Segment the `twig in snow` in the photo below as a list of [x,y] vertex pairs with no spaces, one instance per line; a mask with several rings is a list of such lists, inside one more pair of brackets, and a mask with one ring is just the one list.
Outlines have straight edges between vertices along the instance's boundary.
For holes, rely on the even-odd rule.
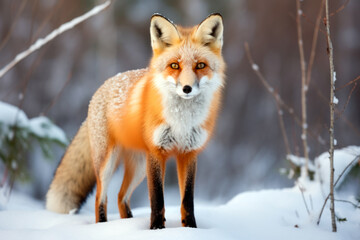
[[299,214],[297,210],[295,210],[295,214],[297,218],[300,218]]
[[18,63],[35,51],[37,50],[64,32],[67,31],[80,23],[97,14],[105,9],[110,5],[111,1],[109,0],[104,3],[95,7],[94,8],[83,15],[73,19],[71,21],[61,25],[60,27],[54,30],[44,38],[39,39],[26,50],[20,53],[8,64],[0,70],[0,78],[2,77],[11,69]]
[[307,133],[307,111],[306,98],[306,94],[308,90],[308,86],[306,83],[306,66],[304,52],[302,33],[301,17],[302,13],[300,2],[300,0],[296,0],[296,10],[297,8],[296,21],[297,26],[298,42],[300,59],[301,73],[301,108],[302,112],[301,125],[302,132],[301,137],[303,145],[303,150],[305,161],[305,169],[304,173],[306,178],[308,175],[309,156],[308,152]]
[[347,200],[335,199],[335,201],[340,202],[348,203],[352,205],[354,206],[352,207],[359,208],[360,208],[360,206],[359,205]]
[[[355,157],[343,170],[337,179],[334,184],[334,188],[335,187],[343,175],[347,170],[349,167],[353,165],[356,161],[360,160],[360,155],[359,155]],[[328,199],[329,199],[330,195],[330,192],[325,199],[321,210],[318,218],[317,225],[319,225],[323,211]]]
[[309,198],[312,212],[314,210],[312,197],[310,193]]
[[341,173],[337,179],[334,184],[334,188],[335,187],[343,175],[351,165],[353,165],[354,162],[358,160],[360,160],[360,155],[359,155],[355,157],[345,168]]
[[305,199],[304,195],[303,191],[304,193],[304,188],[303,188],[298,184],[299,189],[301,193],[303,201],[307,211],[308,215],[310,215],[310,213],[307,203]]
[[7,179],[8,174],[8,170],[6,167],[4,171],[3,177],[0,183],[0,188],[6,187],[5,186]]
[[328,49],[328,53],[330,69],[330,126],[329,130],[330,134],[330,145],[329,150],[330,158],[329,156],[330,162],[330,194],[329,192],[330,200],[330,207],[332,227],[332,231],[335,232],[337,231],[336,221],[335,214],[334,191],[334,119],[334,112],[335,106],[334,102],[335,94],[334,96],[335,82],[335,74],[333,58],[333,47],[331,39],[330,30],[329,4],[329,0],[326,0],[325,4],[326,14],[326,19],[325,19],[327,43]]

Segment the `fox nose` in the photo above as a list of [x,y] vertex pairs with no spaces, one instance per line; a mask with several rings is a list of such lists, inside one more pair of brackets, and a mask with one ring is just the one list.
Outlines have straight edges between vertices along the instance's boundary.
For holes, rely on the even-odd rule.
[[191,92],[192,91],[192,87],[188,85],[185,85],[183,88],[183,92],[187,94]]

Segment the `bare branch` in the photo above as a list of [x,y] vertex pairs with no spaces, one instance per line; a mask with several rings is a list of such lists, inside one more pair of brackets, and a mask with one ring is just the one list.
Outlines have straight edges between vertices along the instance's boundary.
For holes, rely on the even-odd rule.
[[355,162],[360,159],[360,155],[358,156],[357,156],[346,166],[337,179],[334,184],[334,188],[335,187],[343,175],[348,169],[350,167],[355,163],[353,162]]
[[280,107],[278,103],[276,101],[276,105],[278,113],[278,118],[281,131],[285,145],[286,150],[287,154],[288,155],[292,154],[291,150],[290,149],[289,141],[286,133],[285,126],[283,118],[283,112]]
[[12,22],[9,30],[0,44],[0,50],[5,46],[8,41],[19,18],[24,9],[26,4],[27,4],[27,0],[24,1],[23,0],[19,8],[13,21]]
[[0,70],[0,78],[2,77],[11,69],[18,63],[35,51],[37,50],[55,38],[64,32],[65,32],[71,29],[80,23],[95,15],[96,15],[105,9],[110,5],[111,1],[109,0],[104,3],[95,7],[94,8],[83,15],[76,18],[67,23],[63,24],[58,28],[54,30],[44,38],[39,39],[26,50],[20,53],[8,64]]
[[337,229],[335,215],[334,192],[334,119],[334,112],[335,107],[334,100],[335,96],[334,93],[336,76],[335,76],[333,52],[333,47],[331,39],[330,30],[329,4],[329,0],[326,0],[325,4],[326,14],[326,27],[327,39],[328,53],[330,69],[330,126],[329,130],[330,134],[330,146],[329,150],[330,158],[329,156],[330,162],[330,201],[330,207],[332,227],[332,231],[336,233]]
[[[250,63],[253,70],[265,88],[274,98],[278,107],[282,110],[282,109],[286,111],[293,118],[295,123],[299,126],[301,127],[301,121],[299,117],[295,113],[293,108],[286,104],[279,94],[268,82],[262,74],[260,70],[259,71],[259,67],[254,61],[251,54],[249,45],[246,41],[244,44],[245,51],[249,62]],[[322,145],[324,145],[324,143],[318,139],[317,134],[315,134],[311,131],[309,129],[309,135],[316,140]],[[287,141],[288,143],[287,137],[284,139],[285,145]],[[284,120],[279,119],[279,121],[283,121]],[[281,124],[280,122],[280,126],[281,128]],[[290,146],[289,149],[290,151]]]
[[266,89],[274,98],[281,108],[286,110],[294,119],[296,123],[300,126],[301,126],[301,121],[298,116],[294,113],[294,109],[285,103],[281,97],[275,89],[267,82],[265,78],[262,74],[259,69],[259,67],[254,61],[250,52],[249,44],[245,41],[244,45],[247,57],[250,63],[252,68],[258,77],[259,79]]
[[306,98],[306,94],[308,90],[308,86],[306,83],[306,66],[304,52],[302,32],[301,18],[302,12],[300,2],[300,0],[296,0],[296,10],[297,8],[296,21],[297,26],[298,42],[300,59],[301,73],[301,108],[302,112],[301,125],[302,132],[301,137],[303,145],[303,150],[305,161],[305,170],[303,174],[305,174],[305,176],[308,176],[308,169],[309,159],[307,137],[307,130],[308,126],[307,121],[307,111]]
[[[36,58],[32,63],[24,78],[24,79],[21,84],[21,91],[19,99],[20,101],[18,105],[18,109],[19,109],[18,113],[20,113],[21,108],[22,109],[25,98],[25,97],[27,90],[28,84],[30,80],[30,78],[33,72],[36,68],[37,66],[40,62],[45,52],[46,49],[47,51],[47,47],[46,45],[43,49],[43,51],[38,54]],[[17,123],[17,116],[16,118],[15,117]]]
[[[358,134],[356,135],[360,136],[360,132],[359,128],[358,128],[344,115],[342,115],[340,119],[345,122],[346,125],[350,127],[353,131],[353,133]],[[324,96],[323,92],[316,86],[312,82],[313,87],[316,91],[317,94],[323,102],[328,104],[329,103],[328,99]],[[339,115],[342,113],[336,107],[335,110],[335,114]]]
[[50,11],[47,11],[47,13],[42,21],[39,25],[39,27],[37,28],[35,33],[31,36],[30,37],[29,44],[39,38],[40,33],[42,32],[46,25],[54,15],[60,9],[64,2],[62,1],[58,1],[51,9]]
[[[286,105],[280,96],[271,86],[266,80],[264,76],[262,74],[259,69],[259,67],[254,61],[251,55],[249,46],[247,42],[245,42],[244,46],[249,61],[251,65],[253,70],[256,74],[269,93],[274,97],[277,109],[278,116],[279,118],[279,122],[286,149],[287,153],[287,155],[292,154],[290,149],[289,142],[285,129],[283,118],[283,113],[281,109],[282,107],[286,109],[290,114],[294,114],[294,111],[290,107]],[[296,116],[296,118],[300,123],[300,121]]]
[[352,94],[357,86],[357,83],[355,83],[351,90],[349,94],[346,102],[342,110],[338,115],[336,119],[339,119],[341,117],[349,103],[350,99],[352,95]]
[[68,77],[62,88],[61,88],[59,92],[55,97],[49,104],[46,108],[41,114],[42,115],[47,115],[48,112],[53,106],[57,101],[63,92],[65,88],[68,84],[72,78],[72,73],[71,71],[68,75]]
[[310,215],[310,213],[307,203],[305,199],[304,195],[303,191],[304,193],[304,188],[299,185],[299,184],[298,182],[298,186],[302,196],[303,201],[307,211],[308,215]]
[[314,29],[312,44],[309,60],[309,64],[307,69],[306,80],[306,85],[308,86],[310,85],[312,68],[314,63],[315,58],[316,50],[318,35],[320,27],[321,19],[323,11],[324,4],[325,0],[322,0],[321,3],[317,17]]
[[360,75],[354,79],[341,87],[335,89],[335,91],[341,90],[342,89],[352,84],[356,83],[356,81],[360,80]]
[[330,17],[332,17],[343,10],[347,5],[350,1],[351,0],[345,0],[347,1],[334,12],[330,13]]
[[352,207],[359,208],[360,208],[360,206],[359,205],[347,200],[335,199],[335,201],[340,202],[348,203],[352,205],[354,206]]

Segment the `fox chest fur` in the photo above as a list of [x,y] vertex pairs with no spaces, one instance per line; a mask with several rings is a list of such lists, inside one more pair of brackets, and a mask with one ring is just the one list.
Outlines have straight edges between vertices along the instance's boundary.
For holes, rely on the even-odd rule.
[[154,130],[153,137],[154,145],[164,150],[169,151],[175,148],[182,152],[186,152],[201,148],[205,143],[208,137],[208,132],[204,129],[202,125],[206,119],[209,113],[210,97],[200,94],[194,98],[187,100],[175,95],[163,96],[163,115],[165,122],[161,124]]

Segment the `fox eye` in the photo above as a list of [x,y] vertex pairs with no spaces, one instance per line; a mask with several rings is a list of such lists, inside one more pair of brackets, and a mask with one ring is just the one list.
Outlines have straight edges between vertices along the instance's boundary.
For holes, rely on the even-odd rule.
[[201,62],[196,65],[196,69],[201,69],[205,68],[206,64],[202,62]]
[[171,63],[170,66],[172,69],[179,69],[179,64],[175,63]]

